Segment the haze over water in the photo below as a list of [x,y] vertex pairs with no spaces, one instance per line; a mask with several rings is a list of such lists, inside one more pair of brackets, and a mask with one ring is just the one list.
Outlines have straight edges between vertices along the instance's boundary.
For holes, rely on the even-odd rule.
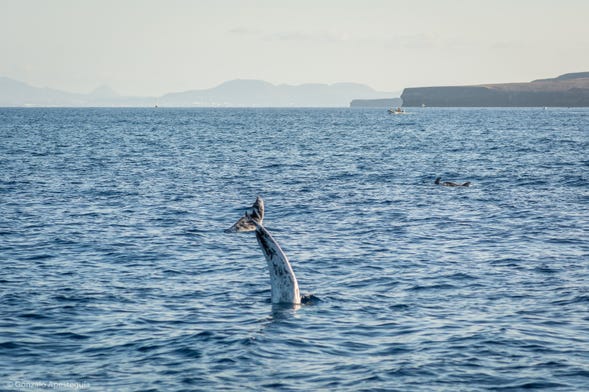
[[[0,390],[31,390],[34,383],[77,383],[87,390],[134,390],[429,391],[538,389],[584,391],[589,383],[589,181],[589,109],[409,109],[407,115],[389,116],[382,110],[314,109],[0,109],[0,327]],[[299,309],[271,306],[267,267],[253,235],[223,233],[259,195],[266,201],[265,223],[289,256],[303,293],[312,293],[322,301]],[[433,185],[436,175],[447,181],[472,181],[471,188],[448,188]]]

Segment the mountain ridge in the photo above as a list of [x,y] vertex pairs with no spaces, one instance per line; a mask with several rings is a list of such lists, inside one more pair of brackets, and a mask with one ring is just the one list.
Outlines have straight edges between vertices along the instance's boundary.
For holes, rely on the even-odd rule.
[[227,81],[209,89],[194,89],[168,93],[158,96],[144,97],[122,96],[107,85],[102,85],[86,94],[32,86],[24,82],[6,77],[0,76],[0,106],[9,107],[35,106],[106,107],[148,107],[152,106],[171,107],[347,107],[352,99],[368,99],[389,98],[393,93],[377,91],[366,85],[348,82],[342,82],[330,84],[308,83],[297,85],[280,84],[276,85],[262,80],[252,79],[236,79]]
[[391,93],[377,91],[368,86],[356,83],[343,82],[330,84],[308,83],[297,85],[280,84],[276,85],[265,81],[253,79],[235,79],[223,83],[213,88],[198,90],[189,90],[181,92],[165,94],[160,98],[160,102],[165,105],[178,106],[255,106],[278,107],[346,107],[352,99],[365,97],[370,98],[382,98],[389,97]]

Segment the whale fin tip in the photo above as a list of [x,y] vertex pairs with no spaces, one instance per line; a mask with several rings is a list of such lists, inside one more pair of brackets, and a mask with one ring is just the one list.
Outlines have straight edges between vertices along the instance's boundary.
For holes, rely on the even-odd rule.
[[264,214],[264,204],[263,199],[258,195],[254,203],[234,225],[223,231],[227,233],[246,232],[255,231],[258,225],[262,225]]

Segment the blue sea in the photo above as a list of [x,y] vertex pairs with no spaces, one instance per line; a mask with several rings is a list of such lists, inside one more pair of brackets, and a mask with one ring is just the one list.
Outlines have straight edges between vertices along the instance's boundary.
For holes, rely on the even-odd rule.
[[[589,391],[589,109],[458,109],[408,108],[406,115],[391,115],[377,109],[117,109],[17,108],[0,110],[0,390],[179,391],[511,391],[524,390]],[[266,202],[265,224],[289,257],[303,293],[319,299],[299,308],[271,305],[268,267],[252,233],[227,234],[222,231],[232,225],[260,194]],[[453,188],[433,185],[437,175],[444,181],[471,182],[472,186]]]

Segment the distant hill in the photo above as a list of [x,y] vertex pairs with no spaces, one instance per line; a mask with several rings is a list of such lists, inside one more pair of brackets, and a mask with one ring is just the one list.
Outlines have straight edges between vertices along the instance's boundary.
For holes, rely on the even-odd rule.
[[350,102],[350,107],[355,108],[386,108],[397,107],[402,106],[403,101],[399,98],[387,98],[383,99],[355,99]]
[[160,99],[161,104],[167,106],[232,106],[285,107],[339,107],[348,106],[351,100],[357,98],[384,98],[390,96],[390,93],[378,92],[365,85],[350,83],[323,84],[281,85],[275,85],[259,80],[231,80],[211,89],[201,90],[194,90],[163,95]]
[[134,97],[122,96],[107,86],[101,86],[87,94],[77,94],[53,89],[34,87],[22,82],[0,76],[0,106],[64,106],[85,107],[96,106],[117,107],[124,106],[149,107],[154,105],[172,107],[338,107],[347,107],[350,101],[357,98],[365,99],[386,98],[390,97],[392,93],[378,92],[365,85],[350,83],[286,85],[276,85],[260,80],[235,80],[226,82],[214,88],[171,93],[158,97]]
[[64,107],[121,106],[153,106],[157,98],[143,97],[127,97],[121,96],[108,86],[102,86],[87,94],[72,93],[54,89],[34,87],[22,82],[12,79],[4,77],[0,77],[0,107],[17,107],[36,106],[49,107],[53,106]]
[[580,72],[561,75],[555,78],[537,80],[525,83],[487,84],[482,85],[406,88],[401,95],[405,106],[464,107],[589,107],[589,72]]
[[53,89],[33,87],[25,83],[4,77],[0,77],[0,106],[52,106],[56,105],[65,106],[77,106],[83,104],[83,96],[77,94],[69,93]]
[[569,73],[561,75],[555,78],[544,79],[540,79],[532,81],[532,83],[541,82],[546,82],[563,81],[581,79],[589,78],[589,72],[580,72],[576,73]]

